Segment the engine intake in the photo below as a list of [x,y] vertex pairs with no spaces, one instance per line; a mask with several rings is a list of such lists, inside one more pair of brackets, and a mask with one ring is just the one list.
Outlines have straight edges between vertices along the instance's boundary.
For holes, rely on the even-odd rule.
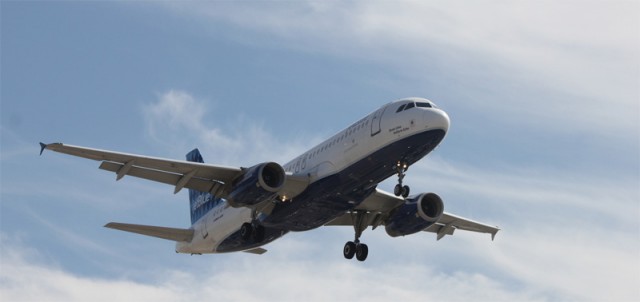
[[244,174],[233,181],[231,191],[228,196],[229,203],[235,207],[254,205],[267,200],[272,200],[277,196],[277,192],[281,190],[284,185],[285,179],[285,174],[284,170],[279,164],[272,162],[267,162],[248,168]]
[[442,200],[436,193],[423,193],[416,197],[407,199],[404,203],[396,208],[385,222],[385,229],[388,235],[394,237],[408,235],[421,231],[438,221],[444,212],[444,205]]

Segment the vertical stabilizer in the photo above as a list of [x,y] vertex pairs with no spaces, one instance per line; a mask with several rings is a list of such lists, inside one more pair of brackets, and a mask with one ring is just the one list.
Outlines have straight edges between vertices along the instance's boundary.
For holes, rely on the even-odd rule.
[[[191,224],[195,223],[200,217],[204,215],[209,208],[208,204],[213,202],[214,198],[211,194],[207,192],[203,192],[193,189],[189,189],[190,210]],[[197,148],[188,153],[185,160],[193,162],[204,163],[203,157]]]

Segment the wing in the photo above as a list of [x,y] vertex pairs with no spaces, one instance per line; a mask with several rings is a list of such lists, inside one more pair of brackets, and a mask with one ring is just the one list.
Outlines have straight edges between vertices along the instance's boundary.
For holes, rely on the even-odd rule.
[[67,145],[61,143],[45,144],[41,143],[41,154],[44,149],[94,160],[101,161],[100,169],[115,172],[117,181],[126,175],[138,177],[175,186],[174,194],[178,192],[183,188],[193,189],[204,192],[210,192],[217,196],[224,195],[225,184],[230,182],[243,173],[241,168],[212,165],[194,162],[172,160],[124,153]]
[[[193,189],[203,192],[209,192],[215,196],[225,198],[231,188],[230,183],[245,172],[242,168],[208,164],[196,162],[166,159],[90,148],[68,145],[60,143],[46,144],[41,143],[41,154],[45,149],[70,155],[101,161],[99,168],[116,173],[116,181],[127,175],[168,184],[174,186],[174,193],[178,193],[183,188]],[[280,193],[287,196],[295,196],[304,190],[308,184],[308,178],[287,173],[285,183]]]
[[[403,199],[381,190],[377,189],[374,193],[354,209],[357,211],[366,211],[369,215],[365,215],[366,223],[374,228],[380,225],[382,225],[393,209],[404,203]],[[447,235],[453,235],[454,231],[458,229],[468,231],[491,234],[492,240],[500,229],[496,227],[485,224],[445,212],[436,223],[423,230],[437,234],[437,241]],[[349,212],[328,223],[327,225],[333,225],[350,226],[354,225],[354,216]]]

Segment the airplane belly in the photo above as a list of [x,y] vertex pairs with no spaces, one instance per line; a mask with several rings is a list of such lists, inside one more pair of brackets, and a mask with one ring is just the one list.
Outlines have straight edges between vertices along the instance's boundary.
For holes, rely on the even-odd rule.
[[222,214],[212,217],[211,223],[208,224],[208,230],[214,245],[216,245],[232,234],[240,229],[241,225],[245,222],[251,221],[251,209],[244,207],[238,208],[228,207]]
[[195,236],[191,243],[178,243],[176,251],[182,253],[195,253],[199,254],[208,253],[216,253],[219,245],[230,236],[238,231],[243,222],[251,221],[251,210],[248,208],[236,208],[230,207],[222,208],[217,212],[215,208],[193,225]]
[[361,158],[340,171],[310,184],[306,191],[287,202],[279,203],[272,212],[263,222],[265,226],[293,231],[304,231],[319,227],[325,224],[358,205],[374,191],[378,183],[396,174],[395,165],[398,159],[412,164],[426,155],[434,149],[444,137],[445,133],[443,130],[430,130],[418,133],[394,142],[381,148],[376,151]]

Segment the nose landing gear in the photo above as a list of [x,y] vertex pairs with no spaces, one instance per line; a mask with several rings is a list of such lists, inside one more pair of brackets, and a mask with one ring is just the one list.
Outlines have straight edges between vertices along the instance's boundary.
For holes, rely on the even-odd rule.
[[410,190],[409,186],[405,185],[403,186],[402,182],[404,177],[406,176],[406,172],[408,169],[409,165],[405,162],[398,161],[396,165],[396,170],[398,177],[398,183],[395,187],[394,190],[394,194],[397,196],[401,196],[405,198],[409,196]]

